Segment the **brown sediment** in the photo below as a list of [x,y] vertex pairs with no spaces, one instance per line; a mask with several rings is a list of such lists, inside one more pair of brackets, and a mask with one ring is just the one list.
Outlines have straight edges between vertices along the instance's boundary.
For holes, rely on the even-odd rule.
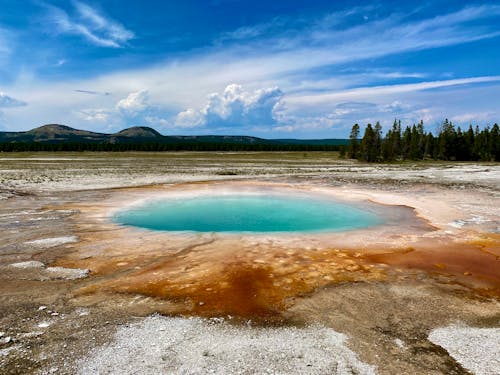
[[411,251],[369,254],[364,257],[369,262],[386,264],[392,267],[425,271],[432,274],[451,277],[450,282],[455,282],[474,289],[485,294],[500,296],[500,236],[496,234],[489,234],[489,238],[483,235],[481,239],[461,242],[451,241],[445,243],[436,241],[428,241],[420,244]]
[[[332,283],[381,279],[385,278],[384,271],[373,265],[364,264],[364,260],[356,254],[336,249],[321,251],[274,249],[268,252],[248,252],[243,255],[237,253],[245,250],[236,247],[229,251],[222,246],[220,255],[215,254],[207,247],[205,257],[198,254],[189,254],[182,256],[174,256],[164,260],[154,257],[148,263],[142,259],[127,264],[129,270],[118,272],[113,261],[102,259],[83,260],[83,265],[90,266],[96,276],[104,276],[78,291],[77,296],[101,292],[137,294],[166,299],[177,302],[177,307],[169,312],[206,316],[221,316],[230,315],[242,318],[276,318],[291,303],[291,299]],[[82,266],[81,262],[65,262],[61,260],[59,264],[67,266]]]

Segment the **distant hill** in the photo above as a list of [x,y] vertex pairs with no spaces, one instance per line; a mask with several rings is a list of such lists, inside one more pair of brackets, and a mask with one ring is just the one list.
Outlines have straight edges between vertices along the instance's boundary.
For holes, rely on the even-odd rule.
[[145,127],[135,126],[137,127],[133,127],[122,130],[119,132],[112,135],[113,136],[117,137],[138,138],[159,138],[163,137],[161,134],[154,129],[149,127]]
[[0,132],[0,151],[29,150],[111,150],[200,150],[306,150],[331,150],[348,143],[347,139],[320,139],[312,140],[290,139],[266,139],[250,136],[216,135],[188,136],[174,135],[164,136],[153,128],[139,126],[128,128],[112,134],[100,133],[76,129],[64,125],[54,124],[48,124],[23,132]]
[[109,134],[98,133],[82,130],[78,130],[64,125],[54,124],[49,124],[24,132],[0,132],[0,142],[44,142],[48,143],[71,142],[105,142],[109,140]]

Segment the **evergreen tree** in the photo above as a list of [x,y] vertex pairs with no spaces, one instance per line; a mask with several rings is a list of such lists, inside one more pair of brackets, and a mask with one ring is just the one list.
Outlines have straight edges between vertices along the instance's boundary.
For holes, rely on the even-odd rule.
[[435,139],[431,131],[425,137],[424,156],[424,158],[431,158],[435,159],[436,158],[435,149]]
[[417,129],[417,125],[413,125],[411,129],[410,140],[408,150],[408,158],[412,160],[418,160],[422,159],[422,157],[420,147],[421,142],[420,135]]
[[382,160],[381,159],[382,153],[382,127],[379,121],[377,121],[374,128],[374,146],[373,155],[375,159],[373,160],[378,161]]
[[395,119],[393,124],[390,141],[391,143],[392,153],[391,151],[392,156],[391,160],[395,160],[401,158],[401,121],[398,121]]
[[455,158],[456,153],[455,149],[456,133],[453,124],[446,118],[441,127],[438,138],[438,158],[442,160],[451,160]]
[[367,162],[373,162],[377,161],[376,146],[376,137],[375,132],[371,124],[368,124],[365,129],[365,132],[361,142],[361,146],[360,159]]
[[350,141],[349,146],[349,153],[348,151],[349,158],[354,159],[358,158],[359,152],[359,144],[358,140],[360,131],[360,128],[358,124],[354,124],[351,130],[350,137],[349,136]]
[[404,132],[401,142],[401,158],[404,160],[408,159],[409,155],[410,146],[411,140],[411,127],[407,126]]
[[491,153],[492,159],[497,162],[500,161],[500,133],[499,124],[495,123],[492,128],[490,132],[490,137],[491,145],[490,143]]

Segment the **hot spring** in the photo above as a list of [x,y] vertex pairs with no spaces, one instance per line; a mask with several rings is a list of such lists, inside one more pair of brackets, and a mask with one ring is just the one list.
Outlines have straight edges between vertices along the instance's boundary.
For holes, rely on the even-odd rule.
[[228,233],[249,232],[253,233],[302,232],[335,232],[365,228],[385,223],[383,218],[374,211],[362,206],[338,201],[327,197],[319,197],[307,195],[269,194],[262,193],[249,195],[243,194],[238,195],[214,193],[210,195],[166,198],[159,200],[152,200],[118,212],[114,215],[113,220],[120,224],[155,230],[178,232],[186,231],[195,232],[217,232]]

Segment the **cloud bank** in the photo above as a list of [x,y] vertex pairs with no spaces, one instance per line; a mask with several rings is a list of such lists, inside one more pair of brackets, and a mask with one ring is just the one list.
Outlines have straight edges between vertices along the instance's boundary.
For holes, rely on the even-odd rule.
[[222,93],[213,93],[209,95],[207,102],[202,108],[198,109],[190,108],[177,114],[176,124],[182,127],[207,126],[210,127],[239,127],[252,125],[257,126],[268,126],[276,124],[277,120],[275,112],[284,94],[278,87],[274,87],[250,91],[246,91],[241,85],[233,83],[227,86]]

